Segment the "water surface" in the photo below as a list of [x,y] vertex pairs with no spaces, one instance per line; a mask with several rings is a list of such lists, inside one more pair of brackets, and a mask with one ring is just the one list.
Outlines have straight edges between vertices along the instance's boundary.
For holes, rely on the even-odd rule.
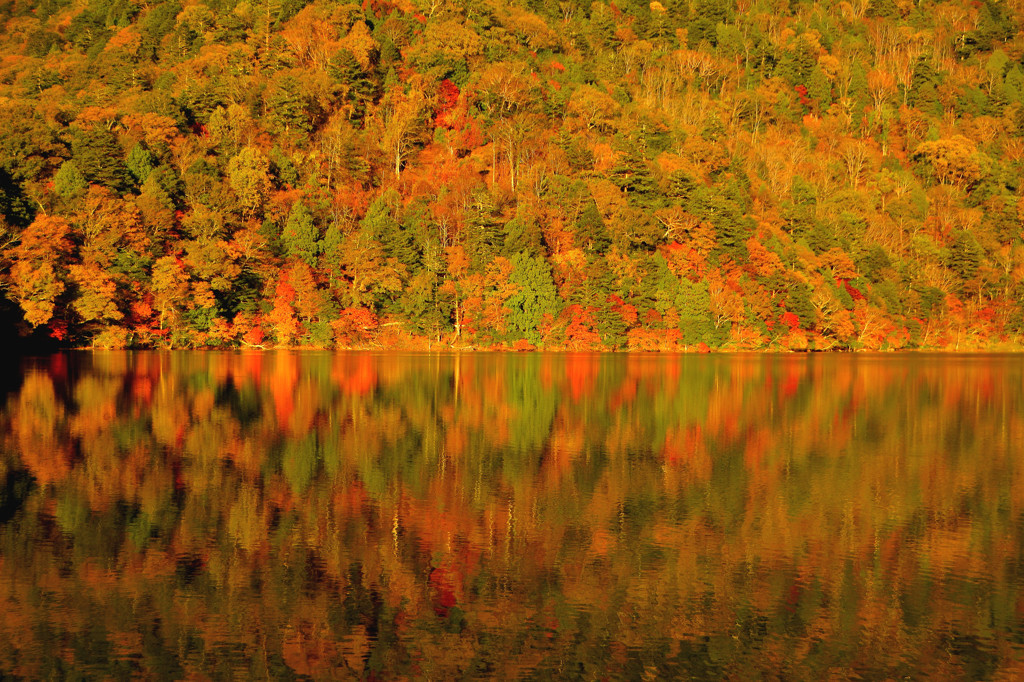
[[918,678],[1007,679],[1024,675],[1024,361],[1020,356],[850,356],[432,355],[284,353],[69,353],[30,361],[6,379],[0,419],[0,676],[142,678],[610,678],[786,679]]

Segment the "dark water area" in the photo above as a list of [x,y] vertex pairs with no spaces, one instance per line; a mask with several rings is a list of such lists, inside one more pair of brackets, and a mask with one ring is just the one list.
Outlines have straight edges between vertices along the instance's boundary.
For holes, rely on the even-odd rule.
[[1024,356],[744,356],[150,352],[60,354],[25,361],[0,390],[0,678],[747,679],[1012,679],[1024,677]]
[[61,348],[61,343],[51,335],[50,330],[45,327],[34,329],[24,321],[24,310],[5,298],[0,297],[0,345],[9,360],[0,366],[0,389],[14,381],[11,375],[20,370],[19,363],[10,359],[21,356],[58,352]]

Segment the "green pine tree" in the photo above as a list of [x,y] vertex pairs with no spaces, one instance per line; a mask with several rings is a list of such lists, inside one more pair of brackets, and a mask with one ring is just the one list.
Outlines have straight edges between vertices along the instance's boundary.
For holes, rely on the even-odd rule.
[[586,251],[598,254],[604,254],[611,245],[611,239],[602,216],[595,202],[591,200],[585,206],[576,223],[577,244]]
[[532,256],[544,256],[543,235],[539,226],[532,216],[517,216],[505,224],[503,229],[505,234],[504,245],[501,252],[504,256],[510,258],[522,252]]
[[826,111],[832,103],[832,86],[831,82],[820,67],[815,66],[811,72],[809,80],[807,85],[809,98],[815,102],[819,111]]
[[478,272],[483,270],[500,252],[505,243],[505,234],[499,221],[496,208],[490,194],[485,191],[479,190],[473,194],[473,205],[470,210],[466,223],[464,238],[466,252],[469,259],[471,269]]
[[136,184],[141,186],[146,180],[156,164],[156,161],[151,153],[143,144],[139,143],[132,148],[126,160],[126,166],[128,171]]
[[319,239],[319,231],[315,225],[312,214],[302,201],[298,201],[292,207],[281,236],[287,257],[302,261],[311,267],[316,267],[317,258],[322,249],[322,243]]
[[674,300],[674,305],[679,315],[679,329],[683,336],[684,343],[691,345],[702,343],[712,346],[720,345],[721,341],[718,337],[710,311],[710,296],[706,282],[692,282],[684,278],[677,282],[676,294]]
[[645,159],[636,145],[631,145],[619,156],[619,162],[611,171],[611,181],[626,194],[630,202],[642,205],[648,205],[658,194],[658,189]]
[[545,314],[556,315],[561,307],[550,267],[544,259],[521,253],[512,258],[513,271],[509,281],[519,288],[505,303],[506,314],[510,335],[514,338],[524,338],[534,344],[541,342],[538,330]]
[[364,71],[362,67],[353,54],[348,49],[340,49],[330,61],[329,74],[338,85],[340,89],[338,97],[340,108],[347,113],[349,120],[360,121],[364,118],[368,105],[372,103],[379,91],[374,78]]
[[980,266],[984,253],[975,236],[967,230],[959,230],[954,233],[948,248],[947,266],[957,274],[961,280],[968,280],[974,277]]
[[122,191],[127,188],[130,176],[124,162],[124,153],[113,133],[103,129],[79,129],[72,138],[72,156],[75,164],[87,181],[93,184],[101,184],[117,191]]
[[67,200],[83,195],[89,186],[89,183],[73,161],[65,161],[53,178],[53,184],[54,190],[58,195]]

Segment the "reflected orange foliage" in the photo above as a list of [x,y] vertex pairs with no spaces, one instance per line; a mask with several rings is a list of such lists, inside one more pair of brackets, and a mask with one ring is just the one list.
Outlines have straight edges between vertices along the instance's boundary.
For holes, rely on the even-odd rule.
[[[139,662],[140,676],[156,675],[169,660],[193,677],[217,676],[210,661],[181,650],[179,634],[185,631],[208,652],[234,647],[229,669],[255,675],[271,661],[294,674],[325,677],[379,674],[380,678],[451,677],[469,670],[477,656],[493,656],[495,670],[527,674],[588,646],[596,668],[624,673],[633,651],[657,640],[674,652],[697,651],[710,642],[727,654],[719,671],[727,678],[822,666],[841,676],[893,676],[911,651],[926,677],[973,675],[973,641],[1000,674],[1020,669],[1013,642],[1024,615],[1016,563],[1024,538],[1016,519],[1024,508],[1024,479],[1017,445],[1024,441],[1024,371],[1015,358],[986,357],[597,355],[295,353],[107,354],[50,358],[31,366],[6,398],[0,483],[11,519],[0,523],[0,586],[6,605],[0,624],[0,669],[43,678],[54,655],[84,667],[83,637],[115,655],[133,656],[152,636],[169,658]],[[66,644],[51,648],[46,631],[58,632]]]

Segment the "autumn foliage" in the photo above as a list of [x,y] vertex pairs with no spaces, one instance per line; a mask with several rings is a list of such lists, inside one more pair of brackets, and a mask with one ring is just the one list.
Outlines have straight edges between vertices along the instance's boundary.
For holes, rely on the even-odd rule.
[[803,3],[770,8],[727,0],[687,3],[563,3],[235,2],[12,0],[0,8],[0,253],[4,295],[26,334],[47,335],[74,346],[176,348],[362,347],[653,350],[1019,348],[1024,328],[1024,268],[1020,179],[1024,174],[1024,64],[1020,6],[998,1]]

